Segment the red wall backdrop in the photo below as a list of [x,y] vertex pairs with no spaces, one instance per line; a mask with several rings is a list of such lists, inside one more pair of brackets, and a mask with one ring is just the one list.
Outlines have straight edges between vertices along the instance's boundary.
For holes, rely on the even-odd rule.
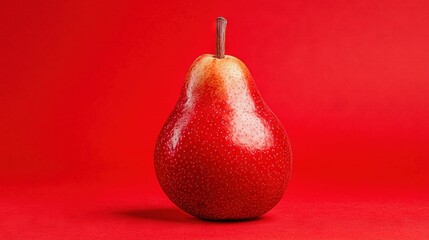
[[201,54],[214,52],[215,17],[221,14],[229,20],[227,32],[227,53],[239,57],[248,65],[265,100],[282,121],[291,138],[295,160],[294,178],[328,183],[415,186],[428,186],[429,178],[429,29],[429,4],[425,1],[308,1],[272,1],[241,3],[228,1],[171,1],[164,3],[157,1],[104,1],[96,2],[76,1],[72,3],[53,1],[1,1],[0,74],[1,108],[0,123],[0,175],[2,181],[50,180],[59,178],[118,179],[137,177],[154,178],[152,158],[156,137],[179,95],[186,72],[193,60]]
[[294,158],[294,170],[291,185],[322,185],[341,188],[410,189],[426,191],[429,187],[429,2],[424,0],[360,1],[183,1],[15,1],[3,0],[0,4],[0,184],[5,185],[62,182],[93,182],[97,183],[136,182],[157,188],[152,162],[156,137],[179,95],[186,72],[195,58],[204,53],[215,53],[215,18],[220,15],[228,19],[226,52],[243,60],[249,68],[265,100],[284,124],[292,143]]

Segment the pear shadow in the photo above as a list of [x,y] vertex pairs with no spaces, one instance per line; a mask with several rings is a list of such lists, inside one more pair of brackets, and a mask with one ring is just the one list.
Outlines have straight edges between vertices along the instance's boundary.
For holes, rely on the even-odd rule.
[[191,222],[199,220],[177,209],[173,208],[154,208],[152,209],[129,209],[121,210],[114,212],[114,215],[127,218],[131,218],[145,220],[150,220],[168,222]]
[[264,216],[247,219],[237,219],[217,220],[198,218],[190,215],[176,208],[159,208],[143,209],[126,209],[112,212],[114,215],[125,218],[130,218],[144,220],[148,220],[166,222],[194,223],[199,224],[197,223],[216,224],[234,224],[239,223],[254,222],[262,220],[268,218]]
[[227,223],[231,224],[235,223],[239,223],[252,222],[259,221],[266,217],[264,217],[258,216],[260,217],[256,217],[245,219],[225,219],[215,220],[211,219],[197,218],[198,219],[201,221],[215,224],[218,223],[218,224]]

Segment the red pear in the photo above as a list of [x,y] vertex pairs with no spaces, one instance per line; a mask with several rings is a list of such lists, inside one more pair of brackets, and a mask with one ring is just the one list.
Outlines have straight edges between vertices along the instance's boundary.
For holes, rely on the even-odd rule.
[[179,100],[162,129],[157,140],[155,154],[155,169],[158,180],[164,192],[174,204],[186,212],[199,218],[216,220],[229,219],[245,219],[257,217],[269,211],[279,202],[286,188],[291,172],[291,150],[287,135],[280,122],[268,107],[258,91],[249,71],[243,62],[232,56],[224,55],[224,38],[226,20],[218,17],[217,42],[216,55],[202,55],[195,60],[188,73]]

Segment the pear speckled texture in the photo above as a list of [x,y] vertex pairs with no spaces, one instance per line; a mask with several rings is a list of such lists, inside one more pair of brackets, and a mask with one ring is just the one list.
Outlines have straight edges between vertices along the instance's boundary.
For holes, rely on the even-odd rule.
[[190,214],[200,218],[216,220],[229,219],[246,219],[259,216],[269,211],[279,202],[286,188],[291,172],[291,150],[287,135],[280,122],[263,100],[246,66],[239,59],[227,55],[222,60],[207,54],[196,59],[189,71],[179,99],[158,137],[155,152],[155,169],[158,180],[164,192],[175,205]]

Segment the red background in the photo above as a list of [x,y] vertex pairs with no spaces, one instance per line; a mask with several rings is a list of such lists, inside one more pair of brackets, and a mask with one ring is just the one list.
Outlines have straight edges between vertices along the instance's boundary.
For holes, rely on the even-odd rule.
[[[219,1],[16,1],[2,0],[0,7],[0,239],[77,237],[94,238],[160,237],[209,238],[242,237],[250,239],[271,238],[320,238],[359,239],[365,237],[396,239],[429,237],[428,205],[429,173],[429,33],[429,5],[427,1],[265,1],[261,2]],[[221,15],[228,19],[226,52],[243,60],[250,70],[265,100],[283,123],[291,140],[294,157],[294,167],[289,189],[279,206],[258,221],[220,224],[199,221],[175,209],[159,189],[153,170],[153,154],[156,137],[179,95],[186,72],[195,58],[204,53],[215,53],[215,18]]]

